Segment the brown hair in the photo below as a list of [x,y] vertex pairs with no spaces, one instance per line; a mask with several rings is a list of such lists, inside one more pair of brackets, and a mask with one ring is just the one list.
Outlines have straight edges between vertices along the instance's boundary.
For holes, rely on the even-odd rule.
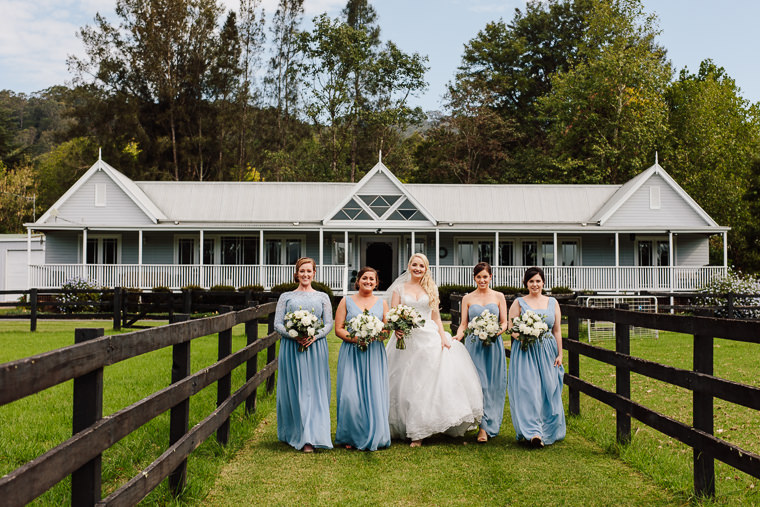
[[527,282],[537,274],[539,275],[542,281],[545,285],[545,275],[543,270],[540,267],[534,266],[527,269],[524,275],[523,280],[523,284],[527,290]]
[[369,266],[364,266],[358,271],[354,285],[355,290],[359,290],[359,281],[364,274],[370,272],[375,274],[376,282],[375,288],[378,286],[380,281],[378,272],[373,268]]
[[299,282],[298,276],[298,272],[301,266],[308,263],[311,263],[315,272],[316,272],[316,264],[313,258],[307,257],[301,257],[296,262],[294,271],[293,278],[295,282]]
[[473,271],[473,277],[477,276],[480,272],[485,270],[490,274],[488,275],[493,275],[491,265],[487,262],[480,262],[474,266]]

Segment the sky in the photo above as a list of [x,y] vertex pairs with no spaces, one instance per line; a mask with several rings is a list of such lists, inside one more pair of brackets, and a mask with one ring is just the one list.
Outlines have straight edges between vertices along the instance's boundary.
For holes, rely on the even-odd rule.
[[[0,88],[23,93],[31,93],[72,80],[65,63],[68,55],[84,56],[81,42],[76,35],[80,27],[92,23],[97,11],[115,24],[114,0],[0,0]],[[736,80],[744,98],[752,102],[760,102],[760,59],[757,54],[760,43],[757,21],[760,17],[760,0],[643,0],[646,10],[657,14],[662,32],[658,40],[665,48],[676,72],[685,67],[694,73],[703,59],[710,58]],[[412,105],[420,105],[425,111],[443,109],[441,99],[459,64],[464,47],[488,22],[500,19],[511,21],[515,8],[524,9],[527,0],[372,0],[376,10],[383,40],[393,40],[404,52],[417,52],[428,57],[427,90],[411,100]],[[323,12],[337,17],[346,0],[305,0],[306,21]],[[275,10],[277,0],[263,0],[262,4],[269,15]],[[237,8],[238,0],[221,0],[227,8]]]

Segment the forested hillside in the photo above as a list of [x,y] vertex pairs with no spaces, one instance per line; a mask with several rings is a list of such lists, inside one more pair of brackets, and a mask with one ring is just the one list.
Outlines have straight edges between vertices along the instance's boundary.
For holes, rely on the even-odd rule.
[[0,215],[3,232],[21,232],[23,223],[32,219],[34,195],[38,217],[96,160],[99,147],[106,161],[135,180],[356,181],[373,166],[381,149],[384,161],[403,181],[478,183],[622,183],[653,163],[657,152],[661,164],[721,225],[730,225],[729,257],[738,268],[760,272],[760,121],[757,104],[749,103],[726,71],[707,59],[696,69],[674,69],[658,39],[657,19],[637,0],[551,0],[531,3],[508,19],[495,19],[471,36],[445,97],[442,111],[423,113],[414,100],[426,86],[427,57],[383,37],[383,23],[368,0],[348,0],[340,16],[304,20],[303,0],[280,0],[276,12],[264,14],[260,0],[242,0],[238,9],[228,12],[218,0],[117,0],[116,18],[97,16],[79,32],[85,49],[67,60],[72,82],[30,94],[0,91]]

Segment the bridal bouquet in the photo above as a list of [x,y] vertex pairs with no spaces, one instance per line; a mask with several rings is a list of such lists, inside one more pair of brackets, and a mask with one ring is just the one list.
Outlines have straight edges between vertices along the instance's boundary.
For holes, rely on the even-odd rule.
[[524,352],[535,342],[541,341],[544,335],[549,329],[546,323],[543,315],[538,314],[531,310],[527,310],[512,321],[512,328],[507,331],[511,333],[516,333],[520,335],[518,339],[521,343],[521,347]]
[[373,341],[378,341],[387,337],[387,333],[384,328],[385,326],[382,320],[371,314],[365,309],[364,311],[348,321],[348,324],[351,329],[350,336],[357,340],[356,346],[362,351],[366,351],[369,345]]
[[[294,339],[301,337],[308,337],[315,336],[317,332],[324,327],[323,322],[311,311],[300,309],[296,311],[286,313],[284,317],[284,323],[289,336]],[[304,346],[299,344],[298,352],[303,352],[307,349]]]
[[465,337],[470,336],[474,342],[477,338],[481,341],[483,346],[489,346],[494,343],[499,335],[500,325],[496,315],[485,309],[482,313],[470,321],[464,334]]
[[399,305],[390,309],[387,315],[387,323],[386,328],[390,331],[401,331],[403,336],[396,341],[396,349],[406,349],[404,340],[409,334],[412,329],[422,327],[425,323],[418,311],[411,307],[406,305]]

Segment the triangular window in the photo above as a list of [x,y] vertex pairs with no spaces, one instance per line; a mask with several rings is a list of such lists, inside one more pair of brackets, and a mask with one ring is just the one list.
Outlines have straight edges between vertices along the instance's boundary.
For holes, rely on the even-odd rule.
[[353,198],[331,219],[336,220],[374,220]]
[[360,197],[364,203],[368,205],[372,211],[376,214],[378,218],[383,216],[390,208],[402,196],[398,195],[361,195]]
[[389,218],[389,220],[402,220],[407,221],[412,220],[419,219],[423,216],[417,209],[409,200],[406,200],[400,204],[396,211],[393,212]]

